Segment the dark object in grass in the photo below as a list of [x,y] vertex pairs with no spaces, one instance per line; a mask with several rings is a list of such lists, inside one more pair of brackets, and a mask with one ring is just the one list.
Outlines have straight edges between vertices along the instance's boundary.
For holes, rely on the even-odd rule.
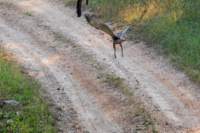
[[0,107],[7,106],[5,105],[10,106],[17,106],[21,104],[17,101],[15,100],[0,100]]
[[95,28],[103,31],[111,36],[113,41],[114,57],[117,58],[116,53],[116,45],[119,44],[121,48],[121,53],[123,58],[124,54],[123,53],[123,48],[122,44],[125,40],[126,42],[125,36],[128,31],[130,28],[131,27],[127,26],[122,31],[117,33],[116,35],[109,26],[110,25],[100,22],[100,20],[98,20],[97,16],[96,16],[92,14],[85,14],[85,17],[87,21],[91,26],[95,27]]

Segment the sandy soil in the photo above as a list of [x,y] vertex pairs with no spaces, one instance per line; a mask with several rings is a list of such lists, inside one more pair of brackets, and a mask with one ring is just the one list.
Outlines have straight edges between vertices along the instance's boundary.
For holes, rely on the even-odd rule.
[[[110,89],[99,80],[99,73],[113,73],[124,79],[134,93],[135,97],[138,97],[144,103],[146,108],[156,120],[157,129],[161,132],[198,132],[200,124],[200,107],[199,105],[200,91],[199,87],[190,82],[185,74],[173,68],[166,59],[158,55],[150,48],[146,47],[142,42],[138,43],[128,42],[124,44],[125,48],[125,57],[121,58],[118,52],[118,58],[114,60],[112,45],[110,37],[91,27],[81,18],[76,18],[74,10],[64,6],[61,1],[52,0],[0,0],[0,45],[8,52],[13,54],[18,62],[24,67],[29,74],[37,79],[42,83],[47,99],[51,100],[53,106],[57,108],[53,110],[58,121],[59,132],[95,132],[99,133],[124,132],[137,132],[135,126],[138,122],[132,122],[128,121],[127,117],[121,118],[125,110],[130,109],[131,104],[127,105],[126,98],[118,91],[114,89]],[[151,132],[144,130],[140,130],[140,132]]]

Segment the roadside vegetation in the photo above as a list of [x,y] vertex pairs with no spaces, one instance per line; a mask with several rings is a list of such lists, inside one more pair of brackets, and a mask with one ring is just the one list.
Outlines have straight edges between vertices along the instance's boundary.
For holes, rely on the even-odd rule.
[[9,60],[11,58],[7,55],[3,53],[1,49],[0,51],[0,100],[13,100],[17,101],[20,105],[0,105],[0,133],[55,133],[56,131],[53,118],[51,114],[48,110],[48,106],[47,105],[39,94],[39,89],[40,87],[38,83],[29,77],[24,74],[22,74],[20,67],[16,66],[16,64]]
[[[191,79],[200,83],[200,13],[199,9],[200,5],[200,1],[178,0],[120,0],[90,0],[89,3],[94,12],[98,13],[106,21],[113,21],[121,25],[128,24],[133,26],[134,32],[131,36],[139,35],[140,39],[145,41],[157,48],[170,58],[173,63],[181,69],[185,71],[191,78]],[[65,2],[69,2],[71,0],[65,0]]]
[[181,69],[185,71],[194,81],[200,82],[200,13],[199,9],[200,5],[200,1],[176,0],[125,0],[121,1],[111,0],[91,0],[90,3],[94,11],[99,13],[103,16],[105,20],[109,20],[111,17],[115,22],[126,24],[130,24],[134,26],[134,30],[141,36],[142,34],[142,39],[156,47],[162,50],[165,54],[169,56],[173,63]]

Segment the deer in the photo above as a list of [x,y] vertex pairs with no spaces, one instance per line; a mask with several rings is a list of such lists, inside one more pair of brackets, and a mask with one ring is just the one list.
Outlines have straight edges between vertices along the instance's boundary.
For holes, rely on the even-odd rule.
[[[84,0],[77,0],[76,9],[77,13],[77,17],[81,17],[82,13],[82,1]],[[89,3],[89,0],[86,0],[86,5],[90,4]]]
[[93,14],[85,14],[86,21],[92,26],[99,30],[101,30],[106,33],[112,37],[113,45],[114,53],[114,57],[117,58],[116,53],[116,45],[120,45],[121,49],[121,54],[122,58],[124,56],[123,47],[122,43],[125,41],[126,41],[125,36],[128,31],[130,28],[131,27],[127,26],[121,31],[115,34],[112,30],[108,24],[100,22],[100,20],[98,20],[97,16],[96,16]]

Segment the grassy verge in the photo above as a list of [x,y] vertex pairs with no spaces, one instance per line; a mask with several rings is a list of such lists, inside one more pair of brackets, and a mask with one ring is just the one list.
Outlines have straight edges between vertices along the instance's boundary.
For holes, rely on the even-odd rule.
[[[160,49],[161,48],[164,54],[171,58],[172,62],[181,69],[185,71],[191,78],[191,79],[200,83],[200,12],[198,8],[200,7],[200,1],[177,0],[173,1],[174,0],[125,0],[121,1],[113,0],[90,0],[89,5],[94,11],[102,16],[104,20],[109,21],[114,21],[121,25],[122,24],[129,24],[134,25],[134,29],[139,35],[143,37],[142,39],[150,43],[154,46]],[[69,1],[71,0],[64,0]]]
[[143,35],[147,41],[150,40],[154,46],[161,47],[165,53],[165,54],[169,56],[174,64],[187,73],[193,81],[200,83],[200,19],[196,21],[196,18],[193,20],[189,18],[185,17],[181,18],[170,18],[171,14],[165,16],[163,16],[153,19],[144,25],[141,30]]
[[47,105],[39,95],[39,90],[40,86],[33,80],[29,77],[21,73],[21,72],[20,68],[10,61],[7,60],[7,56],[0,51],[0,99],[10,99],[18,101],[20,104],[20,106],[4,106],[0,107],[0,132],[3,133],[54,133],[56,132],[56,128],[54,126],[54,121],[49,111],[48,112],[48,107]]

